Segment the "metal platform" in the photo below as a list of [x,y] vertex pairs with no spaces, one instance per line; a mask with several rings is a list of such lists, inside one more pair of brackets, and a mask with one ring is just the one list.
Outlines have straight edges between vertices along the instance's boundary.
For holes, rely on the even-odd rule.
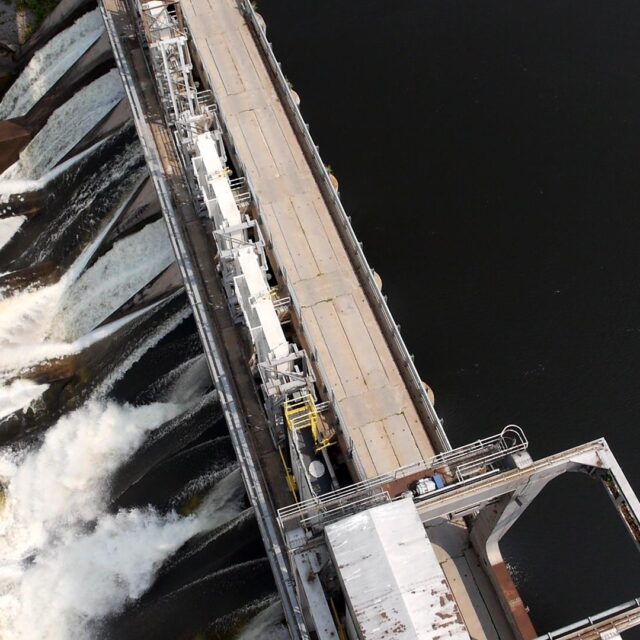
[[452,640],[471,640],[469,633],[436,554],[410,498],[405,498],[360,512],[327,526],[325,533],[328,548],[348,602],[347,627],[356,627],[358,636],[373,640],[386,640],[391,637],[400,640],[433,640],[437,638],[448,638]]

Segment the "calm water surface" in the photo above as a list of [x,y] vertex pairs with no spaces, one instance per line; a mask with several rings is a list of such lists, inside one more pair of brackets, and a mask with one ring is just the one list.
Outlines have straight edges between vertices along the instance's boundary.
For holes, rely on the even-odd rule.
[[[438,409],[454,446],[495,432],[512,421],[526,429],[535,458],[605,435],[636,490],[640,492],[640,267],[637,260],[640,231],[640,3],[628,0],[509,0],[367,0],[259,0],[271,40],[285,72],[302,98],[302,109],[323,157],[339,178],[342,198],[373,266],[381,273],[391,306],[423,376],[435,389]],[[539,632],[546,631],[640,595],[640,559],[602,490],[585,477],[573,476],[559,479],[528,511],[502,545]]]

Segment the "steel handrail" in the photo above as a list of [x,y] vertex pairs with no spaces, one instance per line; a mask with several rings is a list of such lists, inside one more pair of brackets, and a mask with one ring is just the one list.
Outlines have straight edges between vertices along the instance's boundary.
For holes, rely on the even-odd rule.
[[589,617],[538,637],[534,640],[558,640],[567,634],[572,635],[581,630],[588,630],[589,627],[597,626],[601,624],[605,624],[609,618],[616,617],[624,613],[632,613],[636,610],[640,610],[640,597]]

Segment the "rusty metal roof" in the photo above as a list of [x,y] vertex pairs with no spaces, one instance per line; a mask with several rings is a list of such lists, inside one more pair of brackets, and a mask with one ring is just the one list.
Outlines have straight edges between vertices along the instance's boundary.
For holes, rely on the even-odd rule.
[[412,500],[408,498],[372,508],[325,527],[325,533],[358,634],[365,640],[442,640],[450,638],[469,640],[469,636],[448,584]]

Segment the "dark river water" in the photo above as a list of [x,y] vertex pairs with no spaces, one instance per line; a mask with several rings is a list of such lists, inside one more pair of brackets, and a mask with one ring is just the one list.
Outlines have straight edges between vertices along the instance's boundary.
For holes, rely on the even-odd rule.
[[[389,301],[422,374],[435,391],[437,407],[454,446],[496,432],[510,422],[525,428],[535,458],[605,435],[636,491],[640,491],[639,429],[640,425],[640,270],[637,257],[640,236],[640,4],[635,0],[484,0],[350,0],[258,0],[283,71],[303,100],[301,108],[323,157],[339,178],[341,195],[373,267],[380,272]],[[584,476],[566,476],[548,487],[503,542],[503,547],[538,631],[547,631],[640,595],[640,559],[602,489]]]

